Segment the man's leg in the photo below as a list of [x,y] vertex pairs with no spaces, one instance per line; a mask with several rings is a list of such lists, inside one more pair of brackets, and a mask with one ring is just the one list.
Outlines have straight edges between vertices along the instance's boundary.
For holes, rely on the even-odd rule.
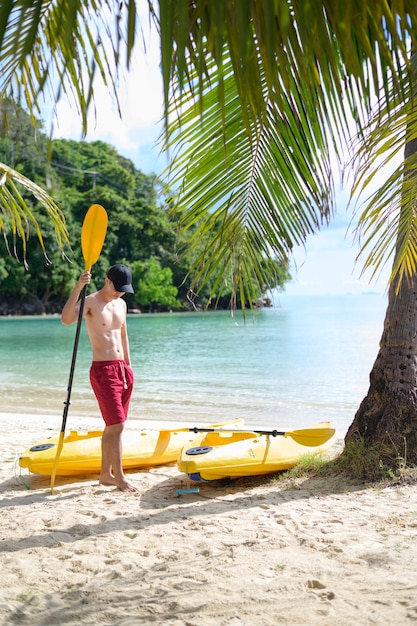
[[122,469],[122,441],[121,441],[124,423],[104,427],[102,439],[102,467],[99,482],[104,485],[115,485],[122,491],[137,491],[137,489],[127,481]]

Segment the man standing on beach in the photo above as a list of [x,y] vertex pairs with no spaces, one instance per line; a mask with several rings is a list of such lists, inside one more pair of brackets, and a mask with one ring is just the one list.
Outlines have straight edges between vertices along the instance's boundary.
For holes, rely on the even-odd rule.
[[[86,296],[83,314],[92,349],[92,363],[90,371],[90,381],[99,405],[102,416],[106,425],[102,437],[102,464],[99,482],[103,485],[115,485],[122,491],[136,492],[137,488],[127,481],[122,468],[122,434],[127,415],[133,387],[134,377],[130,362],[129,344],[126,324],[127,308],[126,302],[120,298],[126,293],[133,293],[131,271],[124,265],[118,264],[109,268],[104,286],[98,291]],[[78,320],[80,304],[79,299],[83,287],[91,282],[91,273],[85,270],[79,278],[76,285],[62,311],[61,320],[64,325],[70,325]]]

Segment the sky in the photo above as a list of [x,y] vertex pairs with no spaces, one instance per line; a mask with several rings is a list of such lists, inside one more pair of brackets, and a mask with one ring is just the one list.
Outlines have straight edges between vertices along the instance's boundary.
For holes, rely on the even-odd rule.
[[[96,85],[96,112],[90,113],[87,141],[101,140],[114,146],[121,155],[132,160],[137,168],[148,174],[161,173],[167,165],[166,155],[161,155],[158,140],[162,130],[162,117],[163,107],[162,82],[159,66],[159,39],[156,33],[147,31],[143,34],[147,51],[144,55],[142,44],[138,44],[132,72],[120,82],[119,97],[122,113],[121,120],[107,89],[99,84]],[[305,247],[295,250],[291,271],[294,280],[286,284],[285,293],[291,295],[353,294],[373,292],[382,293],[386,291],[390,267],[384,268],[378,281],[371,281],[370,272],[361,277],[361,264],[355,262],[359,247],[354,241],[353,230],[349,225],[352,215],[346,211],[346,191],[337,196],[337,214],[328,227],[323,227],[319,234],[309,236]],[[74,107],[66,99],[57,104],[57,114],[53,133],[53,137],[81,140],[81,121]],[[144,30],[147,23],[147,7],[141,0]]]
[[390,262],[384,267],[377,280],[371,278],[371,274],[369,270],[362,275],[363,259],[356,260],[359,250],[358,242],[355,242],[353,228],[350,224],[351,214],[346,212],[342,195],[338,203],[338,213],[327,228],[325,225],[319,233],[308,237],[305,247],[299,248],[295,251],[291,272],[293,280],[285,286],[285,294],[290,295],[315,295],[377,293],[382,294],[386,292],[391,267]]

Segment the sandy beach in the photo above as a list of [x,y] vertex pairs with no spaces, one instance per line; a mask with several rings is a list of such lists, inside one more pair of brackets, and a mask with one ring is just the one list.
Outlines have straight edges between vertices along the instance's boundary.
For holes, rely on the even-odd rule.
[[[112,487],[98,486],[97,477],[57,478],[55,492],[51,495],[49,478],[21,473],[17,461],[20,453],[43,437],[60,433],[61,417],[0,414],[2,462],[0,472],[1,505],[0,598],[0,625],[105,625],[228,626],[323,625],[414,624],[417,620],[417,583],[415,579],[417,556],[417,486],[379,488],[350,484],[341,479],[310,478],[285,481],[273,476],[199,485],[199,493],[176,493],[188,483],[174,465],[129,472],[129,478],[139,489],[137,494],[123,493]],[[97,421],[71,417],[71,428],[101,427]]]

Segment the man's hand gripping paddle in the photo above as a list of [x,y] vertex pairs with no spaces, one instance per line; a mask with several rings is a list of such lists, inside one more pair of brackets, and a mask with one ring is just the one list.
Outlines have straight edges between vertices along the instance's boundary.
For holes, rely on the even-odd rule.
[[[99,258],[104,242],[106,234],[108,221],[106,210],[100,205],[94,204],[88,209],[83,222],[81,236],[81,246],[85,264],[85,270],[89,271]],[[87,288],[86,284],[82,290],[80,297],[80,305],[76,332],[66,398],[64,405],[62,424],[57,450],[51,475],[51,493],[53,493],[54,486],[58,461],[62,450],[66,424],[69,407],[79,339]]]

